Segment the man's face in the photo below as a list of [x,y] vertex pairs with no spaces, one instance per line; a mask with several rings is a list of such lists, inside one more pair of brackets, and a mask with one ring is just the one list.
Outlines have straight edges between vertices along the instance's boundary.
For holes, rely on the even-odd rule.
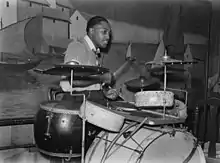
[[90,35],[91,39],[97,48],[106,48],[110,40],[111,30],[110,25],[106,22],[102,21],[104,22],[100,22],[102,23],[96,25],[92,28],[91,28],[89,32],[90,32]]

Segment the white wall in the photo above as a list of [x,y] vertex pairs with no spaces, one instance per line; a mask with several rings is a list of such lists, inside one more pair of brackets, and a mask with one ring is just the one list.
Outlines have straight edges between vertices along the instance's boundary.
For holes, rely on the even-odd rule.
[[[2,28],[3,28],[9,25],[17,22],[17,0],[0,0],[0,20],[2,20]],[[0,27],[1,29],[1,24]],[[7,5],[8,3],[8,7]]]

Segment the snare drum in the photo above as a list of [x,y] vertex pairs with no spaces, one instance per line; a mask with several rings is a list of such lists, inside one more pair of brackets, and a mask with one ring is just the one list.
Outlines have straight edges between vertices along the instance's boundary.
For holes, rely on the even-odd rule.
[[34,125],[34,136],[36,144],[39,150],[43,153],[50,156],[61,157],[78,157],[81,155],[82,125],[82,121],[79,115],[80,102],[78,107],[73,108],[66,103],[62,102],[54,101],[50,101],[48,102],[44,102],[40,104],[40,109],[37,113]]
[[138,107],[161,107],[165,106],[168,107],[172,107],[174,103],[174,93],[169,91],[140,91],[142,92],[137,92],[135,95],[135,105]]
[[[206,163],[205,158],[202,150],[200,146],[196,144],[196,138],[192,134],[180,129],[166,128],[163,129],[159,128],[140,128],[132,137],[131,135],[132,131],[134,131],[136,127],[134,122],[134,124],[127,124],[123,127],[122,132],[117,134],[115,133],[101,132],[95,139],[87,152],[85,160],[86,163],[137,163],[135,162],[143,163],[147,162],[154,163],[165,163],[163,162],[172,163],[182,163],[185,161],[188,163]],[[127,139],[127,141],[124,140]]]

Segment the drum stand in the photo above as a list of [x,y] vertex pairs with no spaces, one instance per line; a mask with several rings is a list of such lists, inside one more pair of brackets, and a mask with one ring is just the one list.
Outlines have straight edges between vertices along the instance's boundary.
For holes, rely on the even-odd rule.
[[[74,72],[73,68],[72,70],[71,68],[71,83],[70,81],[71,88],[70,95],[72,96],[83,96],[83,102],[80,108],[80,112],[79,115],[82,119],[82,135],[81,150],[81,163],[84,163],[85,151],[85,132],[86,118],[85,114],[86,108],[86,99],[85,94],[75,94],[73,95],[73,89],[72,91],[73,86]],[[81,110],[82,107],[82,112]]]
[[[165,63],[164,66],[164,95],[166,90],[167,84],[167,67]],[[165,102],[166,103],[165,99],[164,98],[163,102],[164,100],[163,111],[163,118],[165,118],[166,110]],[[165,58],[166,60],[167,56],[167,52],[165,51],[164,59]]]

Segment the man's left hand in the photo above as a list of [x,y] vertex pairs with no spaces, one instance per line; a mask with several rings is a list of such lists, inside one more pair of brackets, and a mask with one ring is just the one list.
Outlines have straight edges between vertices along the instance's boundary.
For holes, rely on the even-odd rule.
[[100,81],[103,83],[108,84],[106,85],[111,85],[114,79],[114,77],[112,73],[108,72],[109,73],[106,73],[100,76]]

